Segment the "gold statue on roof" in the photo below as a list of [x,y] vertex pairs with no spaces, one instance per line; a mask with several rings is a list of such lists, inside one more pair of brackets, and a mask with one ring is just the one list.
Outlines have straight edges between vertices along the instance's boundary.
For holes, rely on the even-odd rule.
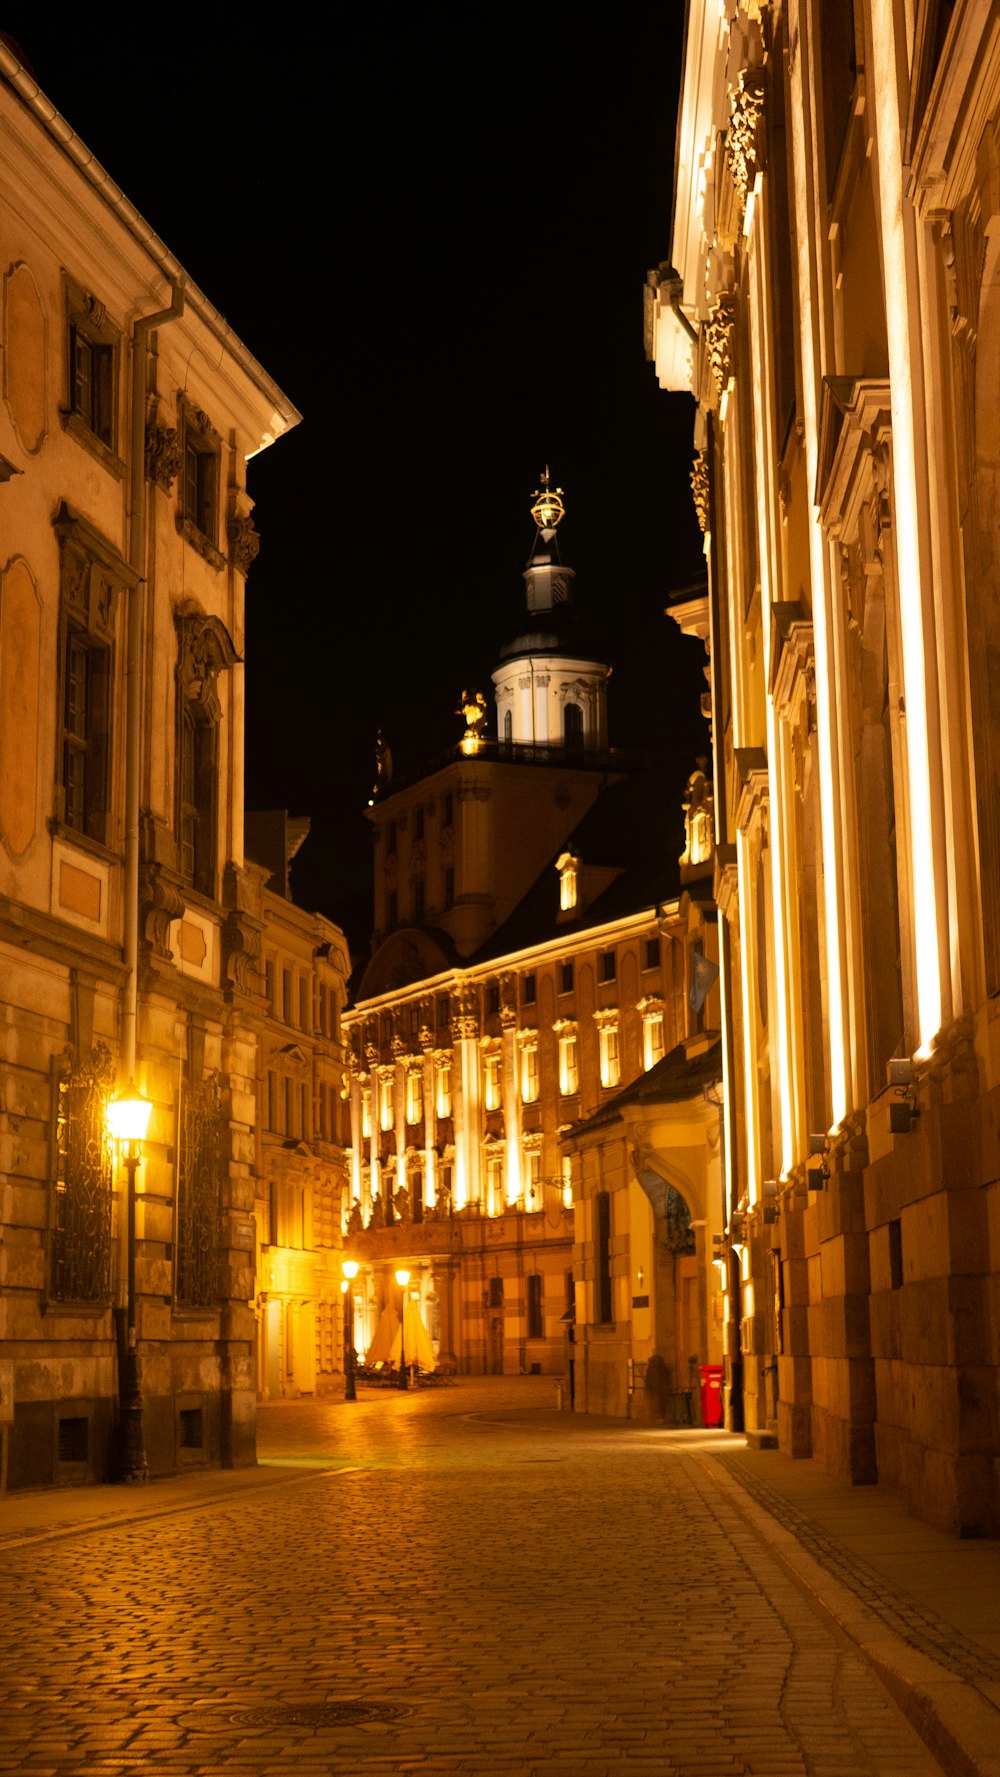
[[539,530],[543,532],[555,530],[565,513],[563,494],[561,487],[552,488],[550,482],[550,471],[547,464],[541,479],[541,487],[535,490],[533,497],[534,503],[531,508],[531,513]]
[[459,743],[463,752],[468,755],[478,753],[485,739],[482,730],[487,718],[487,704],[484,695],[480,691],[471,692],[464,690],[461,697],[460,705],[456,713],[463,715],[466,723],[466,729]]

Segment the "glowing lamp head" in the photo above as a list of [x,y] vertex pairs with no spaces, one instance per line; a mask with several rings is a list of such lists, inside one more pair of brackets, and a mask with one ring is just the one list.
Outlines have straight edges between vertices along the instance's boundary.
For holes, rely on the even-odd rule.
[[395,1272],[395,1279],[397,1283],[401,1288],[405,1288],[410,1279],[410,1272],[406,1269],[397,1269]]
[[357,1275],[360,1267],[358,1261],[348,1260],[342,1260],[341,1268],[344,1278],[350,1281],[354,1279]]
[[143,1142],[146,1137],[152,1109],[152,1102],[137,1091],[131,1084],[127,1090],[114,1099],[109,1105],[108,1114],[109,1129],[113,1139],[120,1142]]

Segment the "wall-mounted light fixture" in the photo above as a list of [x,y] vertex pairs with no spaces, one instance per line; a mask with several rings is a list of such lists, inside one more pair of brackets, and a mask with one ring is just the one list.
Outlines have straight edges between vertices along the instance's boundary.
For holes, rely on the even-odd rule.
[[920,1110],[911,1058],[890,1059],[888,1066],[888,1080],[894,1094],[894,1101],[889,1104],[889,1128],[891,1134],[906,1134],[912,1132],[914,1124],[919,1117]]
[[824,1133],[810,1134],[808,1144],[808,1156],[806,1164],[807,1185],[809,1190],[820,1190],[826,1185],[831,1175],[827,1162],[827,1137]]

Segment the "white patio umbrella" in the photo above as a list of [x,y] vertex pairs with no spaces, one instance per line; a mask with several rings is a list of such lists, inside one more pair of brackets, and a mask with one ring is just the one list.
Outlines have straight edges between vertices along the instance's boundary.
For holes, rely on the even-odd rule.
[[365,1362],[368,1367],[373,1367],[380,1362],[386,1364],[398,1359],[400,1320],[393,1306],[389,1305],[383,1310],[374,1336],[365,1356]]
[[[408,1300],[405,1305],[405,1341],[403,1345],[403,1356],[407,1365],[417,1364],[422,1369],[429,1372],[435,1370],[436,1362],[430,1337],[421,1317],[418,1302]],[[401,1344],[398,1322],[391,1350],[391,1361],[398,1366]]]

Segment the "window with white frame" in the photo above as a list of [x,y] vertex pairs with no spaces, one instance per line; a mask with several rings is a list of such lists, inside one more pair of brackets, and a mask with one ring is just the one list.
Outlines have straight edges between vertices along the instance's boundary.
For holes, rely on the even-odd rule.
[[486,1200],[487,1212],[491,1215],[501,1214],[504,1208],[504,1197],[503,1182],[504,1162],[502,1152],[494,1152],[488,1155],[486,1163]]
[[499,1109],[501,1105],[501,1056],[499,1052],[487,1052],[483,1057],[484,1081],[484,1102],[486,1110],[490,1111]]
[[574,1095],[579,1089],[577,1032],[575,1027],[562,1030],[559,1036],[559,1088],[562,1096]]
[[423,1082],[421,1072],[417,1069],[412,1069],[406,1073],[406,1120],[408,1124],[417,1124],[423,1119]]
[[619,1045],[619,1030],[617,1018],[601,1022],[599,1029],[599,1058],[601,1085],[606,1088],[616,1087],[620,1082],[621,1075]]
[[522,1041],[520,1061],[521,1087],[521,1097],[524,1104],[532,1104],[538,1101],[540,1094],[539,1052],[537,1037],[533,1036]]
[[560,881],[560,911],[571,911],[577,905],[577,884],[579,859],[572,852],[563,852],[557,860],[556,865]]
[[436,1115],[442,1119],[452,1116],[452,1065],[450,1056],[438,1057],[436,1068]]
[[393,1126],[393,1075],[390,1071],[379,1076],[379,1122],[381,1130],[390,1130]]
[[643,1048],[644,1068],[647,1072],[662,1059],[664,1054],[664,1021],[662,1004],[649,1003],[643,1011]]

